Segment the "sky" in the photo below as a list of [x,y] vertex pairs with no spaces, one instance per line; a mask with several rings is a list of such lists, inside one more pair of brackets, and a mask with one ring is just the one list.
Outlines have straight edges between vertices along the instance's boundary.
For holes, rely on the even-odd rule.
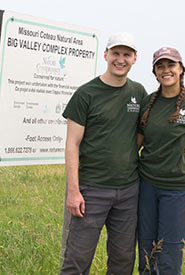
[[114,32],[131,32],[135,37],[138,50],[138,56],[136,64],[132,68],[128,75],[130,78],[143,84],[149,93],[153,92],[158,86],[158,84],[152,72],[152,56],[155,51],[162,47],[174,47],[180,52],[185,63],[185,41],[184,28],[185,22],[184,18],[185,8],[185,0],[131,0],[127,1],[123,0],[108,1],[102,0],[54,0],[50,1],[46,0],[33,0],[29,1],[21,0],[1,0],[0,5],[0,10],[6,10],[25,14],[48,19],[54,22],[57,21],[79,26],[95,29],[99,30],[100,36],[100,43],[98,69],[97,71],[98,75],[102,74],[106,69],[106,64],[104,60],[103,54],[109,35]]

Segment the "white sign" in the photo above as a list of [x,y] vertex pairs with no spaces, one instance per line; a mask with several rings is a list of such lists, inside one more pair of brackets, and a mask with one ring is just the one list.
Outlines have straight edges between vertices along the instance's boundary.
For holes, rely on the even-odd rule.
[[20,14],[4,11],[1,28],[0,61],[0,166],[41,164],[64,163],[64,151],[66,131],[66,121],[62,118],[62,113],[70,97],[79,86],[96,76],[97,62],[99,42],[97,30],[87,29],[56,22],[52,22],[42,19]]

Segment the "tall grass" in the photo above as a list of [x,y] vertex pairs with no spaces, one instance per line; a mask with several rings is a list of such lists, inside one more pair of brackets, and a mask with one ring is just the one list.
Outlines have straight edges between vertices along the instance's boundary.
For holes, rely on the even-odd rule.
[[[0,275],[25,275],[29,274],[54,275],[59,274],[60,268],[61,244],[63,217],[65,193],[65,173],[63,165],[46,165],[44,166],[35,166],[3,167],[0,168]],[[106,272],[106,262],[107,258],[106,251],[106,231],[104,227],[101,235],[91,269],[90,275],[104,275]],[[138,274],[137,270],[138,260],[136,260],[134,275]]]
[[0,168],[0,274],[7,275],[20,274],[58,274],[60,264],[60,260],[62,220],[64,200],[65,178],[64,167],[59,165],[49,166],[37,166]]

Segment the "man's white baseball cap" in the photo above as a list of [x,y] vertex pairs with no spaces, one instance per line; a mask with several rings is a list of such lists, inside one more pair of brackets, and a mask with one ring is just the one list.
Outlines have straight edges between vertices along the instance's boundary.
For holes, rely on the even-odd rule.
[[111,34],[108,40],[106,48],[109,49],[116,46],[126,46],[131,48],[136,51],[137,51],[136,46],[135,39],[133,35],[126,32],[118,32]]

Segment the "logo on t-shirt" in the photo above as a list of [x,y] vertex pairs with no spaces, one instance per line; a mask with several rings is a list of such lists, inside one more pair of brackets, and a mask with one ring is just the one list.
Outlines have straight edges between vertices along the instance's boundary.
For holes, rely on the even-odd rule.
[[127,112],[137,112],[138,113],[140,109],[140,104],[137,104],[137,101],[135,97],[131,97],[130,101],[131,102],[127,104]]
[[180,113],[179,118],[175,121],[179,124],[185,124],[185,110],[181,109],[180,108]]

